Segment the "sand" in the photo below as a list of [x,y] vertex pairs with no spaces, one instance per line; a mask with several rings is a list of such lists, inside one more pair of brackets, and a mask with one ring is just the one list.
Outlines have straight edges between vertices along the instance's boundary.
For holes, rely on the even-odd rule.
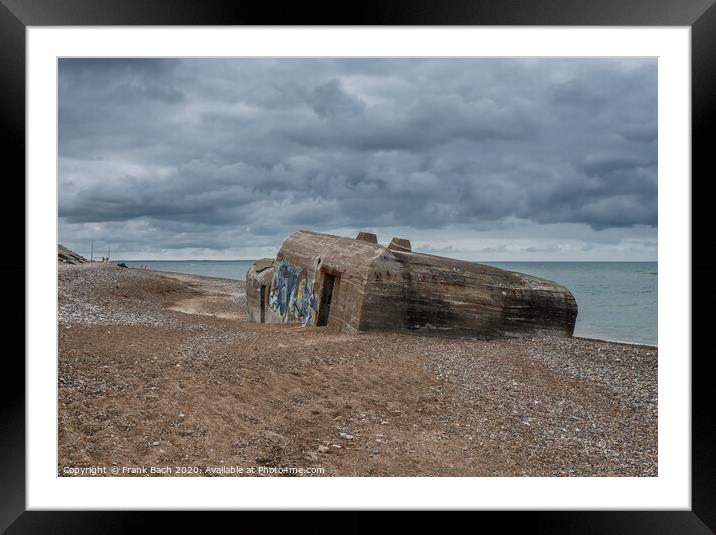
[[58,475],[77,475],[80,467],[105,467],[107,475],[206,476],[239,475],[400,476],[657,476],[657,348],[575,338],[496,340],[460,339],[392,334],[338,334],[313,326],[256,324],[246,321],[244,283],[230,280],[162,273],[99,264],[59,265],[59,450]]

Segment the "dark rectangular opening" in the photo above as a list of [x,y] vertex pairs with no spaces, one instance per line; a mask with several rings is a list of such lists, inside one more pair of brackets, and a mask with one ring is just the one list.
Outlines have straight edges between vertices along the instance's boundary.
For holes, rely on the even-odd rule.
[[260,288],[260,323],[265,323],[266,298],[266,286],[262,285]]
[[335,284],[335,276],[324,272],[323,279],[323,286],[321,292],[318,312],[316,324],[318,326],[323,326],[327,325],[330,311],[330,307]]

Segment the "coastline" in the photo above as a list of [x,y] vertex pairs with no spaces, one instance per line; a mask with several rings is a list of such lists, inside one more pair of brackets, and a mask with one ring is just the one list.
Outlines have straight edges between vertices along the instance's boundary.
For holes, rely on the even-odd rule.
[[657,476],[657,346],[576,337],[485,340],[391,334],[336,334],[313,327],[249,323],[245,318],[245,296],[241,280],[95,264],[59,267],[59,476],[64,466],[195,464],[199,466],[323,466],[326,475],[619,476]]
[[583,336],[574,336],[573,338],[587,341],[598,342],[606,342],[612,344],[616,344],[628,346],[632,346],[652,349],[657,350],[659,345],[642,343],[628,341],[614,340],[598,338]]

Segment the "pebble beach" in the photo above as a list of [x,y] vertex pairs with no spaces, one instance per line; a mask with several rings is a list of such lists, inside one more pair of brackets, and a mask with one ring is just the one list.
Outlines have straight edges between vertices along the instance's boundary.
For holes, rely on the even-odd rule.
[[59,449],[58,475],[72,475],[64,467],[173,467],[171,472],[157,471],[151,475],[213,476],[231,472],[218,467],[274,467],[273,476],[283,467],[321,468],[309,475],[334,476],[657,476],[657,348],[582,338],[532,338],[487,340],[380,333],[341,334],[310,326],[256,324],[246,320],[244,284],[240,281],[94,264],[58,264],[59,407],[58,412]]

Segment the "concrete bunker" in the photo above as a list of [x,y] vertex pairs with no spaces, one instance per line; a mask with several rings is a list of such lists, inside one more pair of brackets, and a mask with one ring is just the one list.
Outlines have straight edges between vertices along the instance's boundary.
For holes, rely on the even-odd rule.
[[266,323],[266,318],[268,302],[269,289],[272,283],[274,259],[262,259],[254,262],[247,274],[246,293],[248,318],[252,321],[262,323]]
[[254,263],[247,273],[246,285],[248,318],[253,321],[271,323],[297,323],[320,326],[343,332],[376,331],[423,332],[461,336],[493,337],[543,335],[572,336],[577,314],[577,304],[570,291],[559,284],[540,278],[466,261],[413,252],[409,240],[395,237],[387,247],[378,243],[370,233],[360,233],[356,239],[300,230],[285,240],[275,259],[262,259]]

